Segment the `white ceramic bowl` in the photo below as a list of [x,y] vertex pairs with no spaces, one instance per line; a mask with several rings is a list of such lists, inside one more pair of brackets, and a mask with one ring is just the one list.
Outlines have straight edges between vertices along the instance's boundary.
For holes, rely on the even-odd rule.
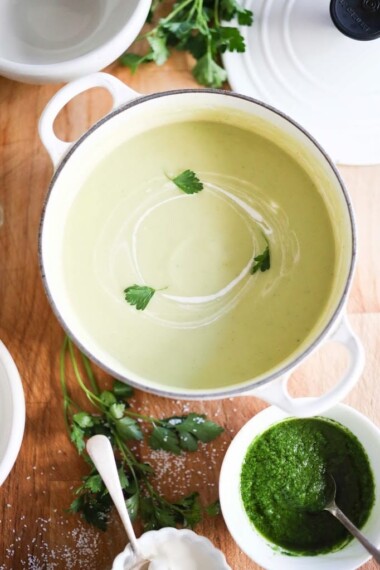
[[0,4],[0,74],[12,79],[33,83],[42,83],[68,81],[91,72],[100,70],[115,60],[127,49],[137,36],[146,19],[152,0],[3,0]]
[[[249,445],[258,435],[274,424],[290,416],[275,407],[270,407],[259,413],[238,432],[227,451],[221,470],[219,491],[222,511],[225,521],[232,536],[242,550],[253,560],[267,570],[355,570],[371,558],[368,552],[355,540],[336,552],[315,556],[289,556],[276,549],[256,531],[245,512],[240,493],[240,477],[242,465]],[[380,548],[380,430],[364,416],[349,406],[340,404],[320,415],[335,420],[348,428],[359,440],[367,452],[373,472],[375,483],[375,503],[368,520],[362,530],[369,540]]]
[[14,464],[20,448],[24,430],[25,418],[25,406],[23,390],[20,377],[15,364],[10,354],[2,342],[0,340],[0,485],[4,482]]
[[[192,531],[185,529],[180,530],[172,528],[164,528],[157,531],[150,531],[142,535],[138,540],[140,546],[143,554],[150,552],[155,544],[169,543],[174,544],[175,542],[184,543],[191,547],[192,552],[198,553],[202,558],[202,567],[197,567],[197,570],[231,570],[222,552],[216,548],[207,538],[198,535]],[[123,552],[118,555],[114,561],[112,570],[127,570],[134,559],[130,546],[128,545]]]

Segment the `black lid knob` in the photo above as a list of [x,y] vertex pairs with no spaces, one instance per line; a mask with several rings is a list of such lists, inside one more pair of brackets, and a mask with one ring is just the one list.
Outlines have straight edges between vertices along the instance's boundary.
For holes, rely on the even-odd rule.
[[357,40],[372,40],[380,37],[380,0],[331,0],[330,7],[330,14],[335,25],[341,32],[347,36]]

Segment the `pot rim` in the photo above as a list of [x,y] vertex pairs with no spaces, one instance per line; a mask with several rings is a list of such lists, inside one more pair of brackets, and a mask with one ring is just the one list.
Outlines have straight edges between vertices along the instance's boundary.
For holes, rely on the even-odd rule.
[[[157,395],[175,399],[194,400],[202,400],[240,396],[273,381],[290,372],[315,350],[336,324],[343,311],[352,281],[357,253],[357,242],[355,221],[351,201],[342,178],[332,160],[327,153],[310,133],[289,116],[268,104],[248,96],[233,92],[216,89],[207,89],[196,88],[171,90],[139,96],[113,110],[98,121],[93,125],[75,141],[60,161],[52,177],[43,205],[38,234],[38,257],[40,273],[47,298],[58,321],[66,333],[80,350],[96,365],[113,377],[129,384],[133,387]],[[130,379],[116,372],[111,368],[100,361],[91,351],[86,348],[69,327],[57,307],[44,270],[42,239],[44,224],[49,199],[59,175],[77,148],[95,131],[109,120],[129,109],[154,99],[171,96],[200,93],[224,96],[246,101],[270,111],[296,127],[318,150],[334,174],[344,198],[350,222],[352,251],[350,265],[344,288],[338,303],[328,322],[310,345],[299,355],[284,366],[269,375],[259,379],[252,379],[234,386],[220,388],[187,390],[183,388],[174,392],[172,388],[164,389],[160,387],[144,386],[142,382]]]

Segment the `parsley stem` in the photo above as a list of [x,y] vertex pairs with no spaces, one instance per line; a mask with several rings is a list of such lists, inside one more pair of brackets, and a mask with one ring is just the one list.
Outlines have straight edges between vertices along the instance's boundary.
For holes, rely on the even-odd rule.
[[171,20],[177,15],[177,13],[184,9],[186,6],[195,1],[193,0],[184,0],[183,2],[179,3],[177,7],[172,10],[168,16],[160,20],[159,25],[168,23]]
[[215,25],[219,27],[220,26],[219,13],[219,0],[215,0],[214,7],[214,19]]
[[75,376],[77,380],[79,385],[91,403],[96,407],[102,411],[102,401],[93,393],[88,389],[84,383],[80,372],[78,366],[75,356],[74,349],[72,341],[68,337],[68,345],[70,357]]
[[130,449],[124,443],[121,439],[116,430],[112,428],[112,432],[116,443],[122,456],[126,462],[131,472],[133,477],[136,484],[137,490],[139,487],[139,483],[134,467],[139,465],[139,463],[134,455]]
[[[195,0],[184,0],[183,2],[178,4],[178,6],[174,9],[165,17],[160,19],[157,25],[150,30],[144,34],[139,35],[135,41],[140,41],[150,36],[157,34],[161,26],[166,24],[170,22],[179,12],[185,8]],[[197,4],[195,3],[191,10],[193,12],[194,6]]]
[[126,409],[124,413],[125,415],[143,420],[143,421],[158,425],[167,425],[163,422],[159,419],[148,416],[143,415],[135,412],[133,412],[128,409]]
[[64,418],[66,430],[70,438],[71,432],[68,413],[69,413],[70,400],[67,389],[65,369],[65,360],[68,343],[68,337],[66,336],[63,344],[60,351],[60,382],[64,398],[63,397],[63,402]]
[[92,370],[89,360],[85,354],[81,353],[82,361],[86,372],[92,387],[94,391],[97,396],[100,394],[100,389],[95,376]]

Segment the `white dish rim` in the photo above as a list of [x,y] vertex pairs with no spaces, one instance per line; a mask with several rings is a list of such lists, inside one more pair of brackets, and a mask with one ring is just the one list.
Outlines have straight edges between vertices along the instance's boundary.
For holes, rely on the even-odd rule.
[[4,344],[0,340],[0,360],[5,370],[11,394],[12,402],[12,420],[9,438],[3,455],[0,459],[0,487],[8,476],[15,462],[19,452],[23,438],[25,423],[25,399],[21,379],[15,363],[12,357]]

